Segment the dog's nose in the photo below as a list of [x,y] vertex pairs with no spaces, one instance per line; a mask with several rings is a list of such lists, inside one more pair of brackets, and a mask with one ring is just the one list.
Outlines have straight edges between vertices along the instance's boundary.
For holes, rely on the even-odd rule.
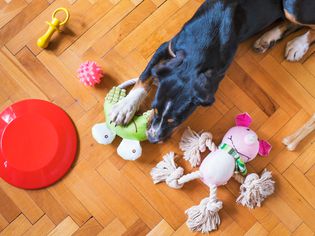
[[160,142],[159,138],[153,137],[149,135],[148,136],[148,141],[153,144],[156,144]]
[[255,143],[256,141],[257,143],[257,139],[258,140],[256,135],[254,134],[248,134],[245,136],[245,140],[244,140],[246,144],[250,145]]
[[147,131],[147,133],[148,141],[152,143],[158,143],[160,141],[159,136],[157,130],[152,127]]

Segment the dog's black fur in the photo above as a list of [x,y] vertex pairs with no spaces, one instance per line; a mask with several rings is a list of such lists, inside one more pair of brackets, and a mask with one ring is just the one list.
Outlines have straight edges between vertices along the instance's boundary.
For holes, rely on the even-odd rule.
[[[174,128],[180,124],[194,111],[197,106],[207,106],[212,104],[215,100],[214,95],[229,66],[233,59],[239,43],[257,33],[277,20],[284,17],[283,5],[292,6],[294,11],[297,0],[284,0],[284,4],[281,0],[207,0],[201,6],[192,18],[172,40],[161,45],[140,77],[141,82],[153,77],[158,78],[159,84],[152,106],[157,111],[152,121],[151,128],[158,127],[158,133],[151,134],[149,129],[148,135],[149,141],[154,143],[163,140],[170,135]],[[176,58],[172,58],[168,48],[170,41],[172,51],[176,54]],[[307,3],[315,0],[306,0]],[[314,18],[314,10],[312,14]]]

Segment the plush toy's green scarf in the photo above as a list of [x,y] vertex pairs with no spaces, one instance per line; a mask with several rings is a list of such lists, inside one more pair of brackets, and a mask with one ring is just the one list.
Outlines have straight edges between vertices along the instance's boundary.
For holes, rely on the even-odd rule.
[[225,151],[235,159],[235,171],[240,172],[244,177],[247,173],[247,170],[245,162],[243,161],[237,151],[229,145],[224,143],[221,143],[218,148]]

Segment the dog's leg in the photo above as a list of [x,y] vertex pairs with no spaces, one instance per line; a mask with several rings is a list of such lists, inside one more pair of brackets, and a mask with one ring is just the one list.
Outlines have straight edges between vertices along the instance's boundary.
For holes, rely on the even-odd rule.
[[154,66],[159,63],[162,58],[167,56],[168,50],[168,42],[162,44],[156,52],[148,64],[146,68],[140,76],[140,77],[136,84],[126,97],[114,106],[112,110],[110,115],[111,121],[117,125],[128,124],[131,120],[143,101],[146,97],[151,87],[153,80],[151,77],[151,71]]
[[314,27],[308,31],[304,34],[294,39],[289,42],[288,43],[286,47],[285,58],[289,61],[297,61],[299,60],[305,55],[309,48],[312,43],[315,42],[315,27]]
[[291,23],[287,21],[285,21],[276,27],[262,35],[255,43],[253,47],[255,51],[259,53],[263,53],[265,52],[276,44],[276,42],[280,40],[286,36],[294,32],[300,28],[302,27]]
[[146,97],[152,82],[151,80],[147,80],[143,82],[139,79],[133,88],[126,97],[119,102],[113,106],[110,116],[112,123],[113,121],[116,125],[120,125],[122,124],[124,125],[129,123],[129,122],[133,117],[143,101]]

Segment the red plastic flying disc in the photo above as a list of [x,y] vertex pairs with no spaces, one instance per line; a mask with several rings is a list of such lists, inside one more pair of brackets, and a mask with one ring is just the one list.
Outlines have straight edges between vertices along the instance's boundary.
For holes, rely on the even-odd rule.
[[76,156],[77,144],[77,136],[75,128],[69,116],[59,107],[49,102],[35,99],[31,99],[18,102],[6,108],[0,115],[0,176],[7,182],[18,187],[28,189],[35,189],[49,186],[61,178],[68,171]]

